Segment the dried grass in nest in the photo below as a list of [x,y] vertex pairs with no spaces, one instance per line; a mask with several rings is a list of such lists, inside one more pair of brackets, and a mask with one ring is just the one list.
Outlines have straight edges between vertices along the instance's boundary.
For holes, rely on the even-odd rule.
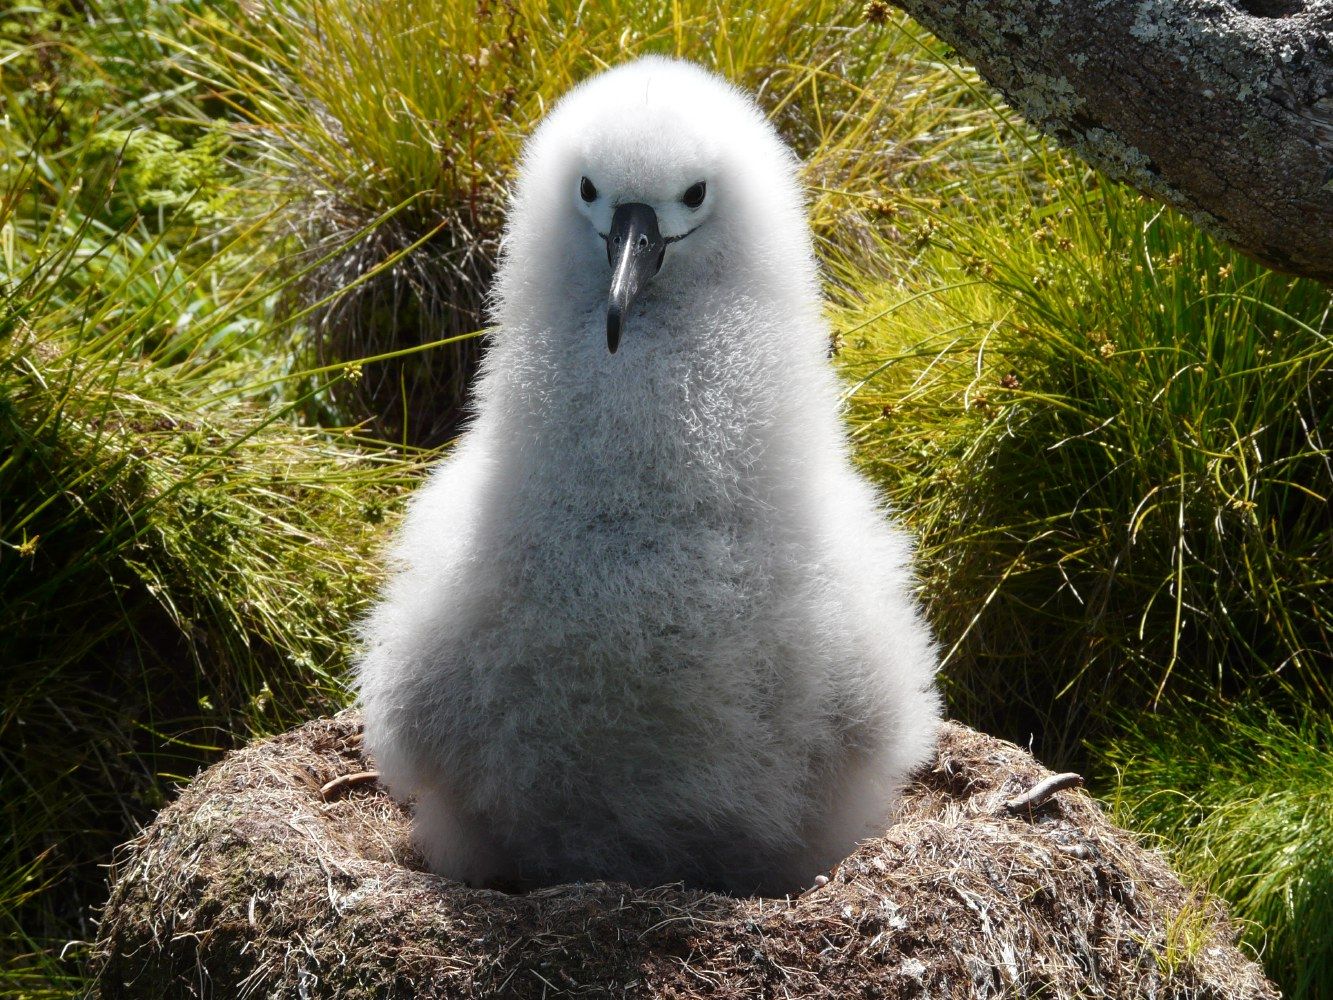
[[1234,947],[1232,929],[1219,902],[1191,895],[1162,859],[1110,824],[1089,796],[1068,790],[1012,815],[1003,805],[1050,774],[1016,746],[953,724],[944,727],[936,759],[910,786],[894,826],[837,866],[828,882],[794,899],[734,898],[673,887],[644,890],[603,883],[558,886],[521,896],[467,888],[422,871],[407,843],[408,817],[372,780],[346,782],[323,801],[322,785],[371,766],[360,754],[358,716],[349,712],[245,748],[205,773],[117,858],[97,951],[97,987],[102,997],[556,997],[560,996],[970,998],[994,997],[1277,998],[1257,966]]

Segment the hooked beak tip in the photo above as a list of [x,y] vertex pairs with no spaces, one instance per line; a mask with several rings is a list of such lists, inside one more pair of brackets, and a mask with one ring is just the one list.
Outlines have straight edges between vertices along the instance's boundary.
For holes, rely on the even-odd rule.
[[608,259],[613,269],[607,314],[607,345],[609,353],[615,353],[620,341],[626,316],[640,292],[652,279],[662,265],[666,242],[661,235],[655,211],[645,203],[629,203],[617,206],[607,238]]

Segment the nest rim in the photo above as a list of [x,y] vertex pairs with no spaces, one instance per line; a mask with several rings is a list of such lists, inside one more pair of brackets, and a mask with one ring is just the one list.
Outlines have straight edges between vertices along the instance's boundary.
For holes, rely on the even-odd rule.
[[946,722],[936,755],[909,786],[885,835],[868,841],[801,895],[778,899],[722,895],[679,885],[639,888],[604,881],[554,886],[519,894],[467,887],[428,873],[408,840],[409,813],[368,776],[374,766],[361,752],[358,714],[348,711],[243,749],[203,774],[118,856],[94,959],[98,995],[414,996],[819,996],[930,997],[1043,996],[1277,998],[1256,964],[1239,951],[1224,905],[1187,888],[1161,858],[1109,823],[1091,796],[1065,786],[1017,803],[1053,777],[1021,748]]

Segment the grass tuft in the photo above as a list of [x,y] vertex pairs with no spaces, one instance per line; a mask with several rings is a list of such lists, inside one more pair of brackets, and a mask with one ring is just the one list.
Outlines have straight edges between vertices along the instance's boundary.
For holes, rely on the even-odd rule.
[[1245,928],[1244,936],[1291,1000],[1329,996],[1333,983],[1333,825],[1333,726],[1327,716],[1305,713],[1298,722],[1286,722],[1267,709],[1254,707],[1213,712],[1174,712],[1129,723],[1127,734],[1111,743],[1102,755],[1119,777],[1115,797],[1117,821],[1158,835],[1184,873],[1226,898]]
[[66,939],[91,939],[90,908],[104,895],[102,868],[110,850],[165,802],[172,789],[223,748],[345,702],[339,675],[354,619],[373,590],[380,523],[417,469],[411,459],[359,450],[351,440],[296,426],[272,389],[285,377],[261,351],[279,284],[264,285],[265,268],[230,244],[202,246],[175,230],[171,240],[141,220],[114,230],[83,208],[113,196],[118,170],[96,171],[99,154],[85,147],[90,159],[56,165],[32,152],[0,196],[0,622],[5,664],[0,674],[0,841],[7,846],[0,878],[1,985],[31,993],[40,979],[56,986],[74,974],[57,960]]
[[887,252],[914,278],[904,289],[883,283],[849,299],[838,321],[858,455],[920,535],[927,599],[945,642],[947,683],[955,710],[971,723],[1025,744],[1035,733],[1043,760],[1077,764],[1083,742],[1114,731],[1116,713],[1159,706],[1179,697],[1254,696],[1331,707],[1333,588],[1327,572],[1333,525],[1326,513],[1333,494],[1333,298],[1325,287],[1269,272],[1210,241],[1187,222],[1052,155],[1017,147],[1011,169],[966,179],[952,200],[903,197]]
[[[916,169],[945,138],[938,127],[950,104],[966,94],[949,67],[896,26],[864,24],[859,5],[835,0],[804,0],[757,15],[746,5],[705,1],[620,0],[603,4],[421,0],[295,0],[258,8],[240,21],[206,14],[194,20],[191,57],[198,78],[230,101],[240,155],[288,209],[281,213],[279,232],[294,235],[301,262],[324,257],[300,285],[291,306],[302,310],[359,280],[358,288],[310,312],[308,350],[315,363],[325,364],[456,337],[484,324],[486,292],[495,266],[504,201],[523,139],[554,101],[580,79],[601,68],[650,51],[694,58],[753,90],[793,145],[808,159],[815,226],[828,251],[858,252],[868,247],[873,197],[891,175]],[[448,350],[411,356],[334,390],[334,420],[366,420],[384,438],[435,444],[454,433],[479,355],[478,342],[462,340]],[[362,281],[395,252],[402,264]],[[350,234],[375,225],[372,237],[353,241]]]

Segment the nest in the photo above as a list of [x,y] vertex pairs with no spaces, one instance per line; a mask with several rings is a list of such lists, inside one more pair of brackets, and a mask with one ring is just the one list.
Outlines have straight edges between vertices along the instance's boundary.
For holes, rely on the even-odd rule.
[[792,899],[735,898],[674,886],[645,889],[602,883],[564,885],[520,895],[467,887],[427,873],[408,844],[409,816],[367,775],[357,714],[346,712],[238,751],[194,781],[117,859],[95,959],[96,990],[103,997],[685,997],[976,998],[994,997],[1277,998],[1256,964],[1235,948],[1233,928],[1220,902],[1186,888],[1161,857],[1109,823],[1091,797],[1072,789],[1015,802],[1051,775],[1020,748],[951,723],[943,728],[935,761],[913,781],[887,834],[862,845],[813,889]]

